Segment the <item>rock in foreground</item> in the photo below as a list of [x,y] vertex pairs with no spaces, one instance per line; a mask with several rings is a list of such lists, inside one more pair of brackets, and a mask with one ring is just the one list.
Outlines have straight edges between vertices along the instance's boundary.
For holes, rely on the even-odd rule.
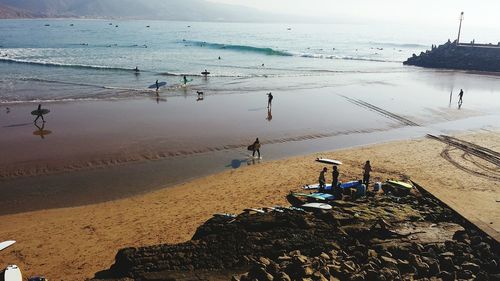
[[497,280],[500,275],[498,243],[469,225],[450,209],[434,199],[417,194],[400,197],[373,195],[353,202],[340,201],[333,203],[333,211],[307,212],[297,210],[273,211],[265,213],[243,213],[235,218],[225,217],[214,217],[198,228],[192,240],[181,244],[122,249],[118,252],[114,265],[108,270],[97,273],[95,277],[107,280],[231,280],[343,280],[440,280],[470,279],[475,280]]

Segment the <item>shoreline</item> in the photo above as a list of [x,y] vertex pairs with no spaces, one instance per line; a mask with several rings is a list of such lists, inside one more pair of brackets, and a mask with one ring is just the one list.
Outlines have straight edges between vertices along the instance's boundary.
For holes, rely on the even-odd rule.
[[[447,146],[430,139],[405,140],[294,157],[248,166],[242,169],[230,170],[200,178],[178,185],[134,197],[86,206],[38,211],[0,216],[3,225],[10,226],[0,228],[0,235],[19,242],[0,257],[0,263],[16,263],[29,273],[45,275],[49,278],[79,280],[91,277],[99,270],[110,266],[117,250],[124,247],[183,242],[190,239],[197,227],[217,212],[239,213],[244,208],[278,205],[288,205],[284,197],[290,190],[300,190],[300,186],[314,182],[322,165],[313,161],[319,156],[341,159],[345,163],[340,168],[342,182],[360,177],[362,163],[369,158],[374,169],[372,177],[374,182],[390,178],[411,178],[434,192],[444,188],[449,191],[440,195],[463,206],[468,211],[498,231],[500,230],[500,216],[493,211],[497,204],[494,197],[498,197],[498,182],[479,177],[474,177],[456,167],[441,157],[440,153]],[[500,150],[496,141],[500,135],[499,131],[460,135],[459,137],[495,150]],[[456,161],[461,161],[461,155],[455,151],[452,156]],[[38,232],[29,231],[37,225]]]

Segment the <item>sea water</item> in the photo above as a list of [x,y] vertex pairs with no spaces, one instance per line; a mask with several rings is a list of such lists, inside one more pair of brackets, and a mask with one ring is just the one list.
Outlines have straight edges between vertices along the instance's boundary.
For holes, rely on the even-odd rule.
[[[264,78],[283,77],[287,86],[291,80],[300,88],[301,77],[311,77],[332,76],[345,73],[380,73],[409,71],[401,65],[403,61],[414,53],[419,53],[429,48],[431,44],[446,40],[446,34],[436,32],[430,35],[404,31],[401,27],[382,26],[378,27],[367,24],[278,24],[177,22],[159,21],[71,20],[0,20],[0,103],[15,103],[45,101],[87,100],[129,98],[148,94],[147,88],[157,80],[167,82],[167,89],[174,94],[181,87],[183,76],[193,80],[191,86],[210,91],[264,90],[260,86]],[[204,79],[201,74],[206,68],[210,73],[210,80]],[[314,83],[331,83],[322,79]],[[252,81],[243,88],[238,87],[248,81]],[[140,69],[139,73],[132,71],[136,66]]]

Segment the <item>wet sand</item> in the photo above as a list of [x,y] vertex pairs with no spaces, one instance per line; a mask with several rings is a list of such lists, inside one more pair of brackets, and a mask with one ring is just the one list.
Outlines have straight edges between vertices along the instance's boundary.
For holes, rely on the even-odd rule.
[[[153,94],[104,100],[48,103],[43,105],[52,109],[42,130],[34,126],[30,112],[37,104],[11,104],[9,113],[5,110],[6,104],[0,107],[0,190],[5,196],[0,197],[0,215],[51,208],[69,207],[104,202],[142,194],[210,174],[254,164],[245,148],[258,136],[263,143],[264,161],[381,142],[422,137],[427,133],[446,134],[494,128],[498,125],[500,99],[494,90],[499,81],[497,76],[474,75],[457,72],[412,70],[392,73],[363,73],[294,78],[252,78],[225,80],[209,79],[176,91],[161,91],[159,99]],[[456,96],[450,97],[449,89],[454,87],[456,79],[466,88],[465,105],[459,110],[455,103]],[[267,111],[265,90],[272,90],[275,98],[271,112]],[[196,89],[205,90],[205,100],[197,101]]]
[[[498,168],[479,158],[452,149],[447,160],[441,156],[442,151],[448,149],[443,143],[428,139],[409,140],[295,157],[282,160],[264,162],[239,169],[228,170],[221,173],[190,181],[183,184],[130,198],[80,207],[46,210],[1,216],[0,237],[18,240],[17,244],[1,253],[0,264],[14,263],[20,265],[26,274],[44,274],[52,280],[79,280],[92,276],[96,271],[110,266],[117,250],[124,247],[179,242],[189,240],[198,226],[217,212],[240,212],[243,208],[268,206],[277,204],[286,205],[285,196],[290,190],[299,190],[303,184],[316,182],[319,170],[324,166],[313,161],[317,156],[323,156],[342,160],[345,164],[340,167],[342,181],[360,178],[363,161],[370,159],[374,170],[372,177],[374,181],[390,178],[409,178],[424,186],[453,207],[460,207],[466,217],[477,219],[498,233],[500,229],[500,215],[497,210],[500,198],[498,177],[500,172]],[[500,150],[499,131],[484,131],[476,134],[461,135],[457,137],[497,151]],[[457,168],[456,163],[471,170]],[[490,176],[477,176],[486,173]]]

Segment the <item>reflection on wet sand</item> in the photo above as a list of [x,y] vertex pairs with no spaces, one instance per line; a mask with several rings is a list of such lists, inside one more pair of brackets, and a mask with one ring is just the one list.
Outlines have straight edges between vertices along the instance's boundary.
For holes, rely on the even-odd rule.
[[272,114],[272,110],[269,106],[266,119],[266,121],[267,119],[270,123],[273,117]]
[[38,129],[33,132],[33,135],[38,136],[40,136],[41,139],[44,139],[46,134],[47,135],[48,135],[52,133],[52,131],[44,129],[46,123],[42,123],[42,124],[40,127],[35,121],[34,126]]
[[230,167],[234,169],[236,169],[240,168],[241,164],[244,164],[244,162],[247,166],[254,165],[261,162],[259,161],[262,159],[257,159],[250,156],[249,158],[245,159],[233,159],[230,164],[225,167]]

